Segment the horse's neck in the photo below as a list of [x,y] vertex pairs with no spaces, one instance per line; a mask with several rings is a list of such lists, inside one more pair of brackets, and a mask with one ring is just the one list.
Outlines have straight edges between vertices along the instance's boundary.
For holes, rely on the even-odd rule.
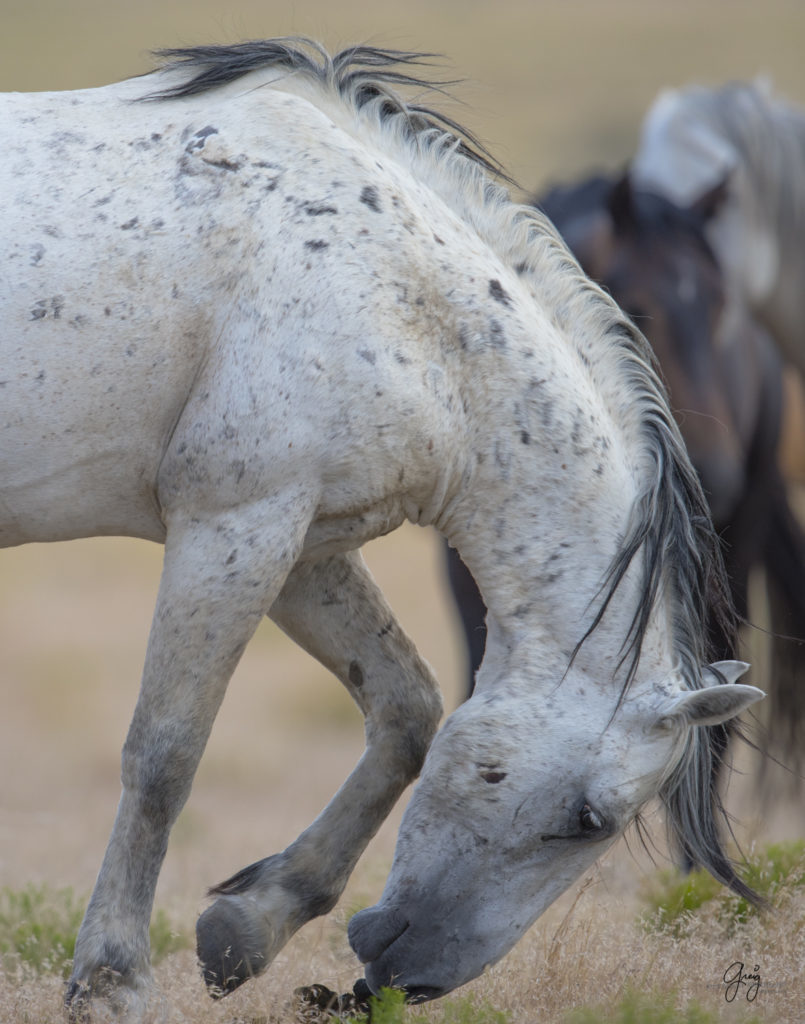
[[[460,552],[477,581],[490,612],[490,659],[516,657],[524,666],[532,659],[554,657],[560,674],[566,668],[575,648],[596,617],[606,575],[627,531],[638,492],[640,453],[600,398],[589,390],[589,379],[571,357],[555,352],[556,361],[551,369],[534,367],[531,375],[522,380],[512,418],[512,400],[483,420],[486,425],[474,472],[455,497],[440,526]],[[642,564],[636,557],[606,615],[578,656],[614,675],[640,596]],[[485,412],[489,411],[490,396],[477,396]],[[495,673],[494,664],[487,664],[487,672]]]
[[[805,297],[802,287],[805,267],[805,115],[781,101],[771,101],[754,111],[758,121],[758,138],[763,139],[764,145],[743,150],[743,164],[734,181],[738,202],[748,227],[757,237],[754,245],[745,247],[759,263],[755,276],[758,282],[758,295],[751,296],[754,312],[775,337],[788,358],[805,370]],[[732,254],[724,252],[724,260],[729,264]]]
[[769,331],[777,343],[784,357],[805,374],[805,294],[802,283],[805,278],[805,251],[801,251],[792,260],[781,256],[778,274],[768,298],[755,309],[758,319]]

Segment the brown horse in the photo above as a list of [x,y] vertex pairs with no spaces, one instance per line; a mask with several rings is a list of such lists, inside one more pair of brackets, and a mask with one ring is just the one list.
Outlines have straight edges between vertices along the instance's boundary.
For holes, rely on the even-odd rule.
[[[557,186],[534,201],[552,220],[588,274],[607,289],[647,336],[658,358],[690,456],[700,476],[716,526],[725,541],[725,558],[737,609],[745,620],[748,614],[748,579],[753,566],[763,566],[771,616],[770,700],[769,742],[790,766],[800,769],[805,736],[803,701],[798,682],[805,667],[805,643],[795,638],[805,635],[805,537],[791,509],[776,457],[780,434],[782,398],[782,363],[770,336],[726,294],[723,276],[704,231],[712,207],[722,199],[717,189],[685,211],[659,196],[633,190],[627,177],[617,180],[598,175],[569,186]],[[475,583],[453,550],[448,553],[448,573],[468,642],[470,687],[485,647],[484,605]],[[727,641],[713,624],[714,638],[724,657],[730,656]]]

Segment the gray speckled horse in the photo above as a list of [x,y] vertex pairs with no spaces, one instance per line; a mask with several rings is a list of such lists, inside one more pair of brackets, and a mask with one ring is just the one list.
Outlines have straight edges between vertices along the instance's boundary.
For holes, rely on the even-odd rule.
[[708,236],[724,272],[727,285],[735,297],[770,330],[785,356],[805,373],[805,112],[772,93],[767,84],[735,82],[715,89],[692,85],[662,92],[646,115],[630,173],[636,186],[662,195],[681,206],[694,208],[704,202],[709,208]]
[[[406,785],[423,770],[402,824],[390,878],[379,904],[353,917],[349,935],[373,989],[392,982],[425,999],[463,984],[504,955],[542,911],[610,845],[652,796],[661,795],[673,835],[721,880],[746,892],[720,845],[708,726],[735,716],[762,693],[738,682],[739,662],[708,667],[703,618],[726,589],[709,516],[642,338],[615,305],[585,278],[540,213],[514,204],[490,176],[490,160],[450,122],[397,96],[415,56],[361,47],[330,59],[315,44],[282,40],[173,52],[154,76],[81,93],[7,95],[0,100],[2,226],[0,428],[0,543],[8,545],[103,534],[131,535],[165,544],[165,560],[138,702],[123,752],[121,801],[107,851],[77,941],[66,1003],[76,1015],[104,995],[133,1017],[147,1007],[150,986],[148,923],[160,864],[233,669],[262,615],[270,617],[341,679],[366,716],[367,752],[323,813],[291,846],[222,882],[198,923],[198,948],[207,984],[220,995],[265,968],[295,929],[334,906],[359,855]],[[475,695],[436,732],[441,710],[436,684],[370,578],[357,549],[405,521],[435,525],[463,553],[489,606],[489,640]]]

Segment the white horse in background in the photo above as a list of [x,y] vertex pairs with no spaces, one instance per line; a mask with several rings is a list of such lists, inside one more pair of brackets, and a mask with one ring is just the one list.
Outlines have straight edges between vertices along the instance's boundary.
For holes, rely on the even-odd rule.
[[[281,40],[172,52],[154,75],[94,90],[1,97],[0,545],[119,533],[165,544],[164,566],[136,709],[122,753],[122,795],[111,837],[77,941],[66,1003],[77,1016],[102,996],[133,1016],[147,1005],[150,982],[148,926],[160,866],[232,671],[262,616],[268,614],[340,679],[366,716],[366,753],[323,813],[293,844],[224,881],[198,923],[198,950],[207,983],[220,996],[265,968],[296,929],[334,906],[360,854],[407,784],[423,770],[404,817],[390,877],[379,904],[353,917],[349,935],[373,990],[393,982],[421,999],[448,993],[502,957],[550,903],[601,855],[658,793],[682,852],[738,891],[749,893],[722,849],[710,730],[763,695],[737,681],[742,663],[707,664],[706,616],[727,591],[709,515],[642,337],[614,304],[583,275],[540,213],[514,204],[492,179],[490,161],[451,121],[399,97],[396,88],[426,85],[409,73],[416,55],[360,47],[331,58],[312,42]],[[436,733],[441,707],[436,683],[374,584],[357,549],[405,521],[436,526],[461,551],[489,607],[487,651],[474,694]]]
[[716,89],[694,86],[662,92],[644,119],[639,146],[629,172],[636,187],[655,192],[683,207],[698,205],[709,215],[708,235],[739,309],[748,308],[773,334],[786,358],[805,372],[805,141],[805,112],[774,95],[766,83],[731,83]]

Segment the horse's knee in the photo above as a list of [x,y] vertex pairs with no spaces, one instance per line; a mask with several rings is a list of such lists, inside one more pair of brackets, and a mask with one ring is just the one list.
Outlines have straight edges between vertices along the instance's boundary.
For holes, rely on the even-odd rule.
[[441,719],[443,708],[439,692],[434,688],[420,691],[414,700],[410,698],[392,712],[387,709],[387,715],[380,714],[374,722],[374,735],[380,734],[389,763],[393,762],[408,781],[418,776]]
[[123,748],[121,766],[121,777],[124,789],[129,795],[135,797],[139,810],[155,828],[166,829],[170,827],[189,793],[195,768],[195,758],[188,754],[187,746],[179,738],[156,734],[147,738],[137,738],[130,733]]

